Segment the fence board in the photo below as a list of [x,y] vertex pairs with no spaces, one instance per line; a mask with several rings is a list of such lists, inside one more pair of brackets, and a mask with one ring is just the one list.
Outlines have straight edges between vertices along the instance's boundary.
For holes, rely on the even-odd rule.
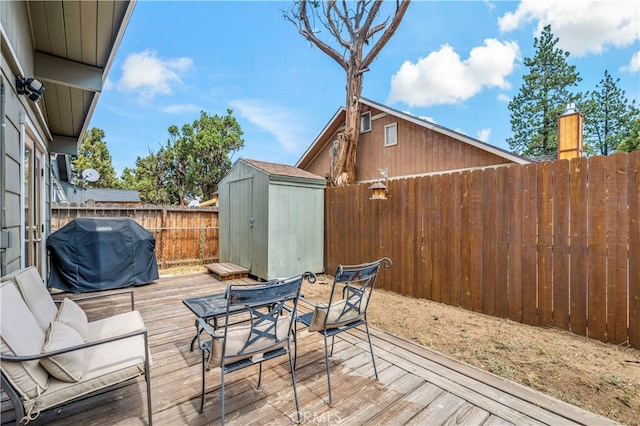
[[[399,259],[393,257],[392,247],[397,243],[392,232],[392,229],[390,225],[392,211],[390,202],[386,202],[384,203],[378,203],[380,207],[380,220],[379,224],[381,233],[381,240],[384,245],[384,250],[382,254],[392,259],[394,263],[393,270],[394,273],[386,274],[382,281],[384,289],[392,290],[399,287],[400,284],[396,272],[400,265]],[[393,200],[393,195],[391,191],[395,191],[397,189],[392,182],[389,182],[389,201]]]
[[446,304],[452,305],[452,289],[451,285],[452,281],[451,260],[451,245],[452,221],[453,213],[451,209],[452,205],[451,194],[451,174],[446,174],[441,176],[442,180],[442,194],[440,222],[441,247],[440,245],[442,269],[440,269],[441,289],[441,301]]
[[497,212],[497,191],[496,170],[493,168],[485,170],[482,174],[483,180],[483,189],[484,197],[482,201],[484,208],[479,211],[483,213],[482,220],[483,225],[482,238],[482,265],[483,277],[482,289],[483,313],[494,316],[496,313],[495,303],[496,291],[495,287],[497,274],[498,242],[498,227],[497,220],[499,220]]
[[629,168],[628,190],[629,200],[629,251],[628,255],[629,263],[629,343],[632,347],[640,349],[640,189],[640,151],[635,151],[630,155]]
[[629,156],[625,154],[615,154],[607,158],[607,203],[606,207],[607,217],[607,281],[608,285],[607,292],[607,341],[617,344],[626,342],[628,338],[627,317],[621,314],[627,311],[627,275],[628,271],[627,264],[629,227],[628,212],[628,196],[627,189]]
[[510,166],[508,169],[509,179],[508,183],[509,215],[508,223],[509,227],[509,257],[508,261],[509,265],[508,291],[507,295],[508,311],[508,318],[514,321],[522,322],[522,302],[523,298],[522,291],[523,280],[521,279],[522,275],[522,263],[523,259],[522,252],[522,228],[523,214],[522,210],[523,202],[523,168],[519,166]]
[[415,187],[416,183],[414,178],[406,180],[407,190],[403,191],[405,196],[399,207],[405,211],[401,215],[402,219],[401,224],[402,229],[399,237],[403,240],[401,257],[407,260],[407,264],[403,268],[401,272],[401,279],[407,295],[415,297],[417,292],[416,284],[415,267],[412,260],[415,249],[415,232],[416,214]]
[[508,303],[508,273],[509,247],[508,241],[509,237],[509,209],[508,182],[508,169],[504,167],[497,168],[497,217],[496,222],[498,226],[497,250],[496,293],[497,296],[495,301],[496,315],[503,318],[507,318],[509,310]]
[[483,173],[479,170],[475,170],[471,172],[470,202],[471,218],[470,234],[470,256],[469,260],[471,264],[470,286],[472,309],[477,312],[482,312],[483,304],[483,256],[482,251],[483,247],[482,242],[484,237],[483,232],[483,198]]
[[422,215],[424,243],[423,246],[424,248],[421,255],[426,266],[426,273],[419,280],[422,284],[421,294],[424,294],[424,297],[431,300],[432,294],[432,280],[433,274],[432,251],[433,250],[432,243],[434,237],[431,231],[431,212],[433,208],[432,199],[432,192],[431,177],[426,177],[421,181],[425,184],[422,186],[423,210]]
[[607,195],[606,186],[606,157],[591,157],[588,168],[588,176],[587,199],[589,214],[588,228],[587,232],[588,240],[587,286],[588,290],[588,319],[587,326],[588,336],[606,342],[606,286],[600,283],[606,283],[606,237],[607,231],[606,208],[606,199]]
[[570,313],[570,331],[580,335],[587,336],[586,324],[587,320],[587,230],[588,208],[586,200],[587,196],[587,171],[588,167],[586,158],[578,158],[570,160],[570,185],[571,193],[570,200],[571,204],[570,211],[570,275],[569,279],[571,300]]
[[425,208],[424,199],[422,191],[423,186],[419,179],[413,179],[415,185],[413,186],[414,198],[414,215],[415,219],[414,228],[415,238],[414,242],[415,252],[411,254],[415,262],[414,275],[415,295],[420,298],[424,298],[424,287],[423,283],[427,275],[431,272],[427,265],[424,253],[427,249],[425,245],[424,212]]
[[537,164],[526,164],[523,170],[523,204],[522,206],[523,220],[521,224],[522,228],[522,255],[523,259],[522,264],[522,323],[533,325],[538,325],[537,314],[537,267],[538,263],[537,252],[537,170]]
[[570,302],[569,285],[569,239],[570,202],[569,197],[569,168],[570,164],[568,160],[561,160],[553,163],[553,177],[554,181],[553,190],[554,209],[553,226],[553,325],[558,328],[569,330],[569,325]]
[[462,225],[461,220],[461,213],[462,174],[458,173],[452,174],[451,189],[451,231],[448,242],[450,247],[451,289],[451,304],[455,306],[460,306],[462,269],[462,259],[460,249],[460,238]]
[[432,190],[431,195],[430,224],[430,232],[433,237],[431,243],[432,287],[432,295],[431,300],[438,302],[442,302],[442,279],[441,275],[442,263],[442,228],[441,224],[442,200],[441,175],[436,175],[431,177],[431,184]]
[[472,303],[471,285],[472,265],[470,261],[472,252],[471,247],[471,237],[472,233],[471,218],[471,172],[462,172],[462,189],[461,212],[461,222],[462,226],[460,242],[461,248],[461,256],[464,260],[462,264],[461,293],[460,306],[469,310],[473,310]]
[[538,166],[537,198],[538,202],[537,220],[538,228],[537,248],[538,260],[538,325],[543,326],[553,326],[553,262],[553,211],[554,207],[553,188],[552,162],[544,162]]

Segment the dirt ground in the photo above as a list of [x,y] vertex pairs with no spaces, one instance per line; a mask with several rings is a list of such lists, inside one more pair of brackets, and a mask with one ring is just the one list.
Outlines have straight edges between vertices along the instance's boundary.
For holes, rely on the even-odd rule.
[[[431,301],[406,297],[382,290],[375,290],[368,313],[369,323],[378,328],[409,339],[439,352],[537,390],[561,400],[627,425],[640,425],[640,351],[626,347],[610,345],[555,329],[534,327],[477,313]],[[318,301],[328,300],[332,276],[320,276],[318,282],[327,284],[304,284],[303,293],[306,298]]]
[[[574,335],[561,330],[534,327],[477,313],[431,301],[406,297],[377,289],[372,297],[369,312],[369,323],[378,328],[409,339],[439,352],[537,390],[556,398],[626,425],[640,426],[640,351],[622,346],[616,346]],[[328,298],[332,277],[322,275],[316,284],[303,284],[303,293],[307,299],[323,301]]]

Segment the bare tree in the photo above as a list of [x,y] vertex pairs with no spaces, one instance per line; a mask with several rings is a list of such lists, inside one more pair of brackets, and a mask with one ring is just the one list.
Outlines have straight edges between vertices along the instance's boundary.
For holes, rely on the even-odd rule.
[[[358,142],[360,134],[360,100],[363,83],[363,74],[395,32],[399,25],[409,5],[410,0],[395,0],[395,13],[381,22],[375,23],[383,4],[383,0],[333,1],[322,2],[318,1],[296,0],[289,13],[285,12],[284,17],[295,25],[301,35],[338,63],[346,72],[345,132],[338,138],[338,148],[331,171],[331,182],[336,185],[346,185],[355,181]],[[333,42],[338,44],[335,48],[321,39],[315,26],[316,20],[328,30]],[[372,39],[383,32],[374,44]]]

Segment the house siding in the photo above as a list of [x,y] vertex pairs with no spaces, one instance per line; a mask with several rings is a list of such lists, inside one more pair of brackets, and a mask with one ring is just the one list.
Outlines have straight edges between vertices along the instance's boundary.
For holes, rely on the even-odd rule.
[[[381,177],[378,169],[387,168],[389,178],[431,173],[512,163],[509,159],[500,156],[429,128],[430,124],[426,122],[424,126],[363,104],[363,112],[371,109],[372,121],[372,130],[361,134],[358,149],[356,181],[371,181]],[[315,157],[301,166],[305,170],[324,177],[330,171],[331,157],[330,153],[333,142],[338,139],[338,134],[344,131],[343,126],[324,140]],[[397,122],[397,145],[385,147],[385,126]]]

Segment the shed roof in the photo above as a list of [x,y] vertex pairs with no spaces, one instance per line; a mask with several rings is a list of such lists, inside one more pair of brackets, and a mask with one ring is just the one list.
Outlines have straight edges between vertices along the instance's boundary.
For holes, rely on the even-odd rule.
[[249,159],[245,158],[241,158],[240,160],[270,175],[284,176],[309,179],[315,179],[325,181],[325,178],[290,165],[279,164]]

